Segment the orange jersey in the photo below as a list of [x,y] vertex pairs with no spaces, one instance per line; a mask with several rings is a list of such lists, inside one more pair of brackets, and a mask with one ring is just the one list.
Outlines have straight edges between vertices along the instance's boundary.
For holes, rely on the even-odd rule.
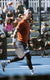
[[16,29],[20,30],[17,32],[18,37],[17,40],[27,43],[27,41],[29,34],[30,27],[29,23],[25,20],[23,20],[19,22],[16,28]]

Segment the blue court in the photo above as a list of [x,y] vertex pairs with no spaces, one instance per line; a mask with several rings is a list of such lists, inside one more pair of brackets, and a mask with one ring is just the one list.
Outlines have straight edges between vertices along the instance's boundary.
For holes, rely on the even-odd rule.
[[[21,76],[26,75],[31,75],[31,73],[28,67],[26,62],[26,58],[25,57],[22,61],[14,62],[7,65],[9,66],[6,66],[5,71],[4,73],[2,70],[1,63],[1,59],[0,62],[0,77],[5,76],[11,76],[9,77],[17,75]],[[32,63],[34,70],[34,75],[47,75],[45,74],[49,75],[50,73],[50,56],[46,57],[36,56],[32,56],[32,60],[31,58],[32,62]],[[7,57],[8,60],[14,57]]]

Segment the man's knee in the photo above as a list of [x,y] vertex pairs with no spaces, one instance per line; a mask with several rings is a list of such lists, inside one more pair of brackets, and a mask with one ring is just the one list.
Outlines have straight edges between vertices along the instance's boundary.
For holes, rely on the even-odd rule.
[[24,58],[23,56],[22,58],[18,58],[21,60],[25,59]]
[[27,53],[26,56],[27,59],[31,59],[31,57],[30,53]]

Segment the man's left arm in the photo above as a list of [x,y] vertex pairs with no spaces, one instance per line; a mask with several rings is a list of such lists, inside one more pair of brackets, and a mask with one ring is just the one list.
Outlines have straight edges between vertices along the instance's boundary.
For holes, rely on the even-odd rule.
[[19,26],[18,28],[18,25],[14,32],[13,37],[13,47],[17,46],[16,45],[16,38]]

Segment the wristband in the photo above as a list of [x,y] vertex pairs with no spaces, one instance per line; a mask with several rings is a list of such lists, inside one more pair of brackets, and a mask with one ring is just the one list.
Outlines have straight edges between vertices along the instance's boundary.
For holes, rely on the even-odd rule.
[[13,42],[16,42],[16,38],[13,38]]

